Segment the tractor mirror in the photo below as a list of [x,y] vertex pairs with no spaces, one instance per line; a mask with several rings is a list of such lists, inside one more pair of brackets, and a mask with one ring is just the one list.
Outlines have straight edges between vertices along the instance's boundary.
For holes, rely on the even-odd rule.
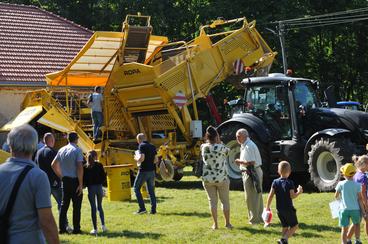
[[314,90],[318,90],[319,88],[319,81],[315,80],[311,80],[311,83]]
[[328,103],[328,106],[332,108],[336,107],[337,102],[336,97],[334,91],[334,85],[333,87],[332,85],[328,87],[324,92],[325,97]]

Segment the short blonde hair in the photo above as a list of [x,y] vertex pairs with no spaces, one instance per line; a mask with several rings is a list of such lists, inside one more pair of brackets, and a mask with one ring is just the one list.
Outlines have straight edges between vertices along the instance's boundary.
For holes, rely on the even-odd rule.
[[288,161],[281,161],[278,165],[278,169],[279,173],[283,174],[286,173],[291,172],[291,167]]
[[359,156],[359,157],[355,155],[353,155],[352,159],[356,168],[360,169],[362,168],[368,164],[368,156],[366,155]]

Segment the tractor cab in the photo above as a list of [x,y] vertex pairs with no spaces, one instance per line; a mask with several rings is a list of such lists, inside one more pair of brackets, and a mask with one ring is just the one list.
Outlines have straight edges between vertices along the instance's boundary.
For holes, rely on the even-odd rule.
[[281,74],[272,74],[267,77],[257,77],[244,79],[242,83],[245,84],[246,88],[244,99],[244,108],[243,112],[252,114],[261,119],[268,127],[272,136],[276,140],[286,140],[299,137],[303,133],[305,129],[302,122],[307,111],[319,107],[319,102],[315,93],[315,84],[312,80],[294,79]]

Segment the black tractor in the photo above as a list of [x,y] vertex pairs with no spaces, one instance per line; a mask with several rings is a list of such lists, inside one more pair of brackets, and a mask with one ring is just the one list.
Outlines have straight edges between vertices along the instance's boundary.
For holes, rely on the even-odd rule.
[[233,102],[232,112],[232,118],[221,124],[218,128],[223,142],[231,149],[228,162],[228,171],[230,179],[234,182],[241,181],[241,173],[238,166],[234,162],[235,158],[239,158],[240,148],[235,138],[236,131],[241,128],[245,128],[249,131],[250,137],[257,145],[262,156],[264,176],[264,182],[268,182],[277,175],[277,165],[282,160],[290,161],[295,179],[302,181],[309,178],[320,191],[328,191],[333,189],[341,178],[340,167],[351,160],[353,154],[360,155],[366,153],[366,145],[368,141],[368,113],[338,108],[323,108],[317,97],[318,82],[309,79],[289,77],[282,74],[271,74],[266,77],[256,77],[246,78],[241,82],[245,87],[244,98]]

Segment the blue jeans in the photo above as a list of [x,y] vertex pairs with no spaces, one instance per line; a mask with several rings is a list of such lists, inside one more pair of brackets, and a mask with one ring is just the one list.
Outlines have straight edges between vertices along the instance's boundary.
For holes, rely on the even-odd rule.
[[93,224],[94,229],[97,230],[96,208],[96,200],[97,202],[97,209],[98,209],[101,222],[101,225],[105,225],[104,218],[104,214],[102,206],[103,191],[102,186],[101,184],[95,184],[97,185],[92,185],[88,186],[88,198],[90,203],[91,209],[91,216]]
[[98,138],[98,134],[99,130],[103,123],[103,114],[102,112],[92,111],[92,115],[93,129],[93,138],[96,139]]
[[142,186],[145,182],[147,183],[147,187],[148,193],[150,197],[151,207],[151,212],[156,212],[156,208],[157,204],[155,194],[155,173],[154,171],[150,171],[144,172],[138,171],[138,173],[134,182],[134,190],[139,206],[139,210],[144,211],[142,210],[146,210],[142,195],[140,191],[140,190]]

